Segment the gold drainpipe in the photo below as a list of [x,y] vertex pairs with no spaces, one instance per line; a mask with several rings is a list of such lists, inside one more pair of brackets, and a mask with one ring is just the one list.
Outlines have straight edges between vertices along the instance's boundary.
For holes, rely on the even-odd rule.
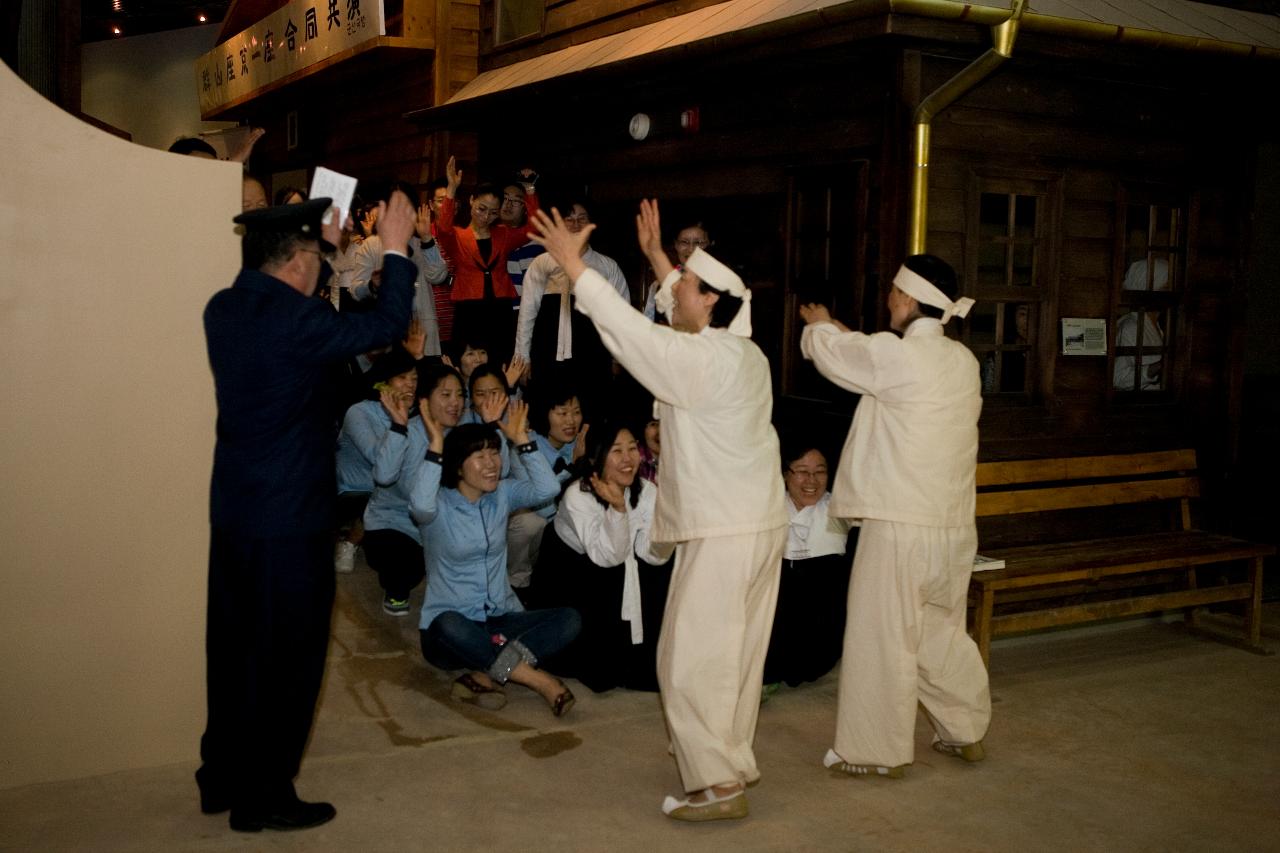
[[993,46],[982,55],[921,101],[913,115],[914,135],[914,161],[911,192],[911,219],[907,255],[913,255],[925,252],[927,225],[928,178],[931,124],[933,117],[945,109],[987,77],[1010,57],[1025,6],[1025,0],[1014,0],[1010,14],[1004,21],[992,27]]

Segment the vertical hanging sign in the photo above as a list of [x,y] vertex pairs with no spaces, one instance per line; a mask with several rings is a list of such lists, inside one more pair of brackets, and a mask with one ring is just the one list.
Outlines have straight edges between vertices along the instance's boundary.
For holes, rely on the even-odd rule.
[[385,21],[382,0],[293,0],[289,4],[219,45],[196,61],[195,73],[201,113],[207,114],[288,75],[385,33]]

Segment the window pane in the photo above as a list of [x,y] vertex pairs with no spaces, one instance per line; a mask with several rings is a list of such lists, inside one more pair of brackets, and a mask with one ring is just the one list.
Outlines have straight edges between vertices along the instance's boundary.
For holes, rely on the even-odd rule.
[[540,32],[542,23],[543,0],[495,0],[495,43],[500,44]]
[[1029,350],[1001,352],[1001,372],[999,386],[1000,392],[1025,392],[1028,373]]
[[1036,235],[1037,212],[1039,199],[1034,196],[1015,196],[1015,238],[1019,240],[1032,240]]
[[1123,314],[1116,321],[1115,363],[1113,377],[1113,386],[1118,390],[1161,390],[1164,386],[1165,334],[1165,319],[1160,311],[1138,311]]
[[1035,245],[1031,243],[1015,243],[1012,248],[1013,261],[1012,278],[1011,284],[1018,286],[1033,286],[1035,282]]
[[984,239],[990,236],[1008,236],[1008,218],[1009,196],[1005,194],[982,193],[980,203],[980,219],[981,229]]
[[1030,343],[1030,332],[1032,313],[1032,305],[1028,303],[1005,303],[1004,308],[1005,313],[1002,334],[1004,344],[1022,346]]
[[990,347],[996,343],[997,310],[999,303],[985,302],[977,302],[971,310],[966,320],[969,343],[976,347],[985,346]]

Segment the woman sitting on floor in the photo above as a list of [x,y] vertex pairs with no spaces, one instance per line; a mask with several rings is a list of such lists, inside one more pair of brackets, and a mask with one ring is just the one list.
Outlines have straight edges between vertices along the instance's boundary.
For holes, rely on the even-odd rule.
[[793,686],[820,678],[832,669],[841,656],[850,570],[850,522],[829,517],[828,464],[825,456],[812,441],[785,442],[782,448],[782,473],[787,497],[786,504],[790,519],[777,603],[763,677],[767,696],[781,681]]
[[649,541],[657,487],[637,476],[641,456],[634,435],[626,426],[607,423],[591,430],[587,440],[586,470],[568,484],[552,526],[544,533],[533,593],[538,603],[573,607],[582,617],[582,630],[577,640],[550,664],[553,668],[573,676],[598,693],[618,686],[641,690],[657,691],[656,649],[672,567],[673,544],[658,545]]
[[540,658],[556,653],[576,637],[581,623],[577,613],[567,608],[526,611],[506,580],[506,524],[511,509],[537,505],[555,496],[559,483],[526,432],[527,406],[515,400],[500,430],[516,449],[511,465],[524,467],[524,475],[502,479],[501,435],[490,425],[460,425],[445,437],[443,426],[424,412],[423,419],[430,443],[412,491],[410,506],[425,543],[427,588],[420,621],[421,651],[428,662],[440,668],[474,670],[455,681],[453,696],[494,708],[506,701],[502,687],[509,679],[539,692],[557,717],[565,714],[576,700],[564,683],[536,668]]
[[[541,381],[531,388],[529,417],[532,438],[562,485],[570,479],[572,464],[583,455],[584,439],[587,431],[576,390],[568,383],[551,384]],[[512,513],[508,530],[508,571],[512,585],[522,597],[529,584],[546,524],[556,516],[558,500],[554,499],[534,508]]]

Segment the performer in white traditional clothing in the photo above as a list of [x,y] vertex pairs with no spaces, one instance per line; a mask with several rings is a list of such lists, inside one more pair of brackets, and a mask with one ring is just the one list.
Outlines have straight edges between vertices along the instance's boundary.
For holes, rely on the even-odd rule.
[[900,268],[888,297],[891,327],[903,335],[854,333],[833,322],[825,306],[803,305],[802,353],[834,384],[862,395],[842,455],[830,509],[832,516],[862,520],[850,582],[835,745],[823,761],[826,766],[854,775],[901,776],[914,757],[914,731],[917,701],[924,706],[935,731],[934,749],[972,761],[981,760],[990,714],[988,676],[976,646],[965,631],[967,590],[976,550],[975,479],[981,393],[979,364],[967,347],[944,336],[944,323],[968,312],[972,299],[951,300],[957,289],[951,267],[932,255],[915,255]]
[[535,216],[536,236],[573,280],[577,308],[591,318],[611,354],[654,396],[663,431],[663,463],[659,470],[652,541],[679,543],[658,650],[658,679],[672,746],[687,797],[667,797],[662,811],[677,820],[706,820],[744,817],[748,812],[744,786],[760,778],[752,748],[787,521],[781,482],[778,440],[770,421],[772,394],[768,360],[750,340],[750,293],[737,274],[705,252],[694,252],[683,271],[674,270],[662,247],[657,203],[645,201],[637,220],[640,245],[664,283],[658,302],[671,321],[670,327],[656,325],[626,303],[609,283],[583,263],[579,253],[593,226],[571,234],[560,217]]

